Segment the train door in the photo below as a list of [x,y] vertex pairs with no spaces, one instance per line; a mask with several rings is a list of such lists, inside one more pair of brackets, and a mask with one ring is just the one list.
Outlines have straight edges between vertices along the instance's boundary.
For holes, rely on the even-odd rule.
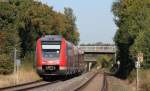
[[72,51],[72,47],[70,43],[68,41],[67,45],[67,49],[66,47],[67,51],[67,66],[69,74],[70,74],[72,65],[71,64]]

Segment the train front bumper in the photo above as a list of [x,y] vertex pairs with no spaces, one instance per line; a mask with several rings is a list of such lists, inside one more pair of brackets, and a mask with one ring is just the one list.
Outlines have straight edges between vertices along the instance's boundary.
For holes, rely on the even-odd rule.
[[[66,67],[59,67],[59,66],[55,66],[55,68],[53,68],[53,66],[49,66],[49,69],[48,68],[46,68],[46,66],[39,67],[37,68],[37,72],[39,76],[45,76],[45,75],[66,75],[67,72],[67,68]],[[55,69],[56,68],[56,69]]]

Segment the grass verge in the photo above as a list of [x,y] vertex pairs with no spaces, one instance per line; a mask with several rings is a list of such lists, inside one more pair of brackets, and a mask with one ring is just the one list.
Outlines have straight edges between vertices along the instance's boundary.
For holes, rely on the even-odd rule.
[[34,56],[32,55],[27,55],[26,57],[22,59],[22,62],[20,67],[17,73],[15,73],[8,75],[0,75],[0,87],[4,87],[11,86],[24,83],[35,81],[40,79],[40,78],[36,73],[35,69],[33,67],[34,62],[33,59],[34,61]]
[[19,68],[21,69],[17,72],[19,73],[8,75],[0,75],[0,87],[4,87],[20,84],[30,82],[35,81],[41,78],[39,78],[39,77],[33,69],[29,70],[25,70],[27,69]]
[[141,91],[150,91],[150,69],[144,69],[146,70],[142,69],[141,69],[139,73],[139,82],[140,80],[139,84],[140,82],[140,87]]
[[109,91],[136,91],[135,87],[134,87],[130,84],[129,84],[127,80],[122,80],[117,78],[113,76],[107,76],[108,86]]

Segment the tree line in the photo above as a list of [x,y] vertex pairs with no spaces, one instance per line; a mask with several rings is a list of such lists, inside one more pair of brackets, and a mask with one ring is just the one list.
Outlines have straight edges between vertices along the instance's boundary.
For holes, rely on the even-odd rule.
[[119,71],[117,72],[117,76],[124,78],[126,78],[135,66],[135,61],[137,61],[137,59],[136,57],[139,52],[142,52],[144,55],[144,61],[142,64],[143,68],[150,68],[150,29],[150,0],[117,0],[113,3],[112,10],[112,11],[114,15],[114,21],[118,28],[115,35],[114,40],[118,48],[118,52],[117,60],[119,60],[121,62]]
[[11,73],[13,68],[13,57],[12,53],[14,48],[18,48],[17,49],[20,54],[19,56],[24,57],[28,54],[34,52],[35,48],[36,40],[44,34],[49,35],[47,34],[56,35],[61,35],[67,40],[77,45],[79,41],[79,32],[77,31],[76,22],[75,24],[76,18],[71,8],[64,8],[64,12],[57,12],[52,9],[54,8],[47,5],[37,1],[33,0],[7,0],[7,2],[1,1],[0,4],[0,73],[4,74]]

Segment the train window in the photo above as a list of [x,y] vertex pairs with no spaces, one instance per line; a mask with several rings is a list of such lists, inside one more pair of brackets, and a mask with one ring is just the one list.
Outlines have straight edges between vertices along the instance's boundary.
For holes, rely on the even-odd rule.
[[43,57],[47,59],[54,59],[54,60],[59,58],[59,53],[60,55],[59,49],[45,49],[41,50],[43,51]]
[[59,58],[60,52],[60,42],[55,42],[47,41],[43,41],[42,44],[42,53],[44,58],[52,60],[57,60]]

